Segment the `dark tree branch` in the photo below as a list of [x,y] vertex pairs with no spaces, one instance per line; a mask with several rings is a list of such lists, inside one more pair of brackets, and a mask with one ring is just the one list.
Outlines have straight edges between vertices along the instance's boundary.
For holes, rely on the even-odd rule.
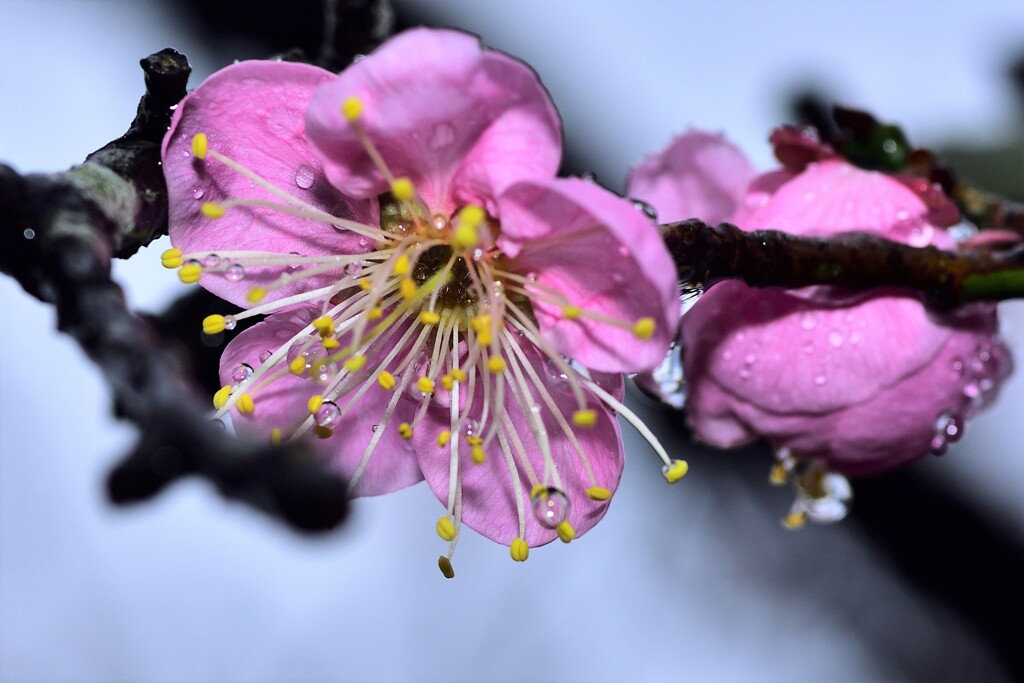
[[676,263],[680,281],[705,288],[725,279],[739,279],[751,286],[797,288],[813,285],[830,285],[855,290],[879,288],[906,288],[923,294],[928,304],[941,310],[976,301],[991,301],[1024,296],[1024,243],[1002,253],[971,250],[945,251],[932,247],[916,248],[866,233],[848,233],[827,239],[801,237],[773,230],[745,232],[731,224],[723,223],[713,227],[699,220],[690,220],[661,226],[665,242]]
[[167,49],[143,60],[147,89],[133,124],[125,135],[89,156],[85,163],[64,173],[23,175],[0,163],[0,270],[14,277],[29,294],[56,306],[59,329],[73,337],[103,372],[111,388],[118,415],[135,423],[143,433],[135,450],[112,473],[107,483],[111,500],[118,505],[148,499],[175,480],[190,473],[206,477],[227,497],[244,501],[306,532],[332,529],[343,520],[347,508],[345,483],[297,447],[252,446],[226,436],[203,415],[196,394],[152,327],[127,309],[121,288],[110,277],[111,257],[129,255],[166,231],[167,202],[158,149],[170,118],[170,107],[183,97],[190,69],[185,57]]

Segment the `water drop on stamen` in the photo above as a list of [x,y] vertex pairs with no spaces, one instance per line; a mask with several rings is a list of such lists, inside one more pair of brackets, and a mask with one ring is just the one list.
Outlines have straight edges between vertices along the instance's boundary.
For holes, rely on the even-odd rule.
[[570,502],[566,495],[556,487],[548,487],[532,495],[532,509],[534,516],[541,525],[549,529],[554,529],[568,518],[571,507]]
[[373,432],[377,432],[379,428],[379,425],[377,424],[373,424],[371,427],[371,431]]
[[337,364],[333,360],[325,359],[318,359],[311,363],[312,368],[311,372],[311,376],[318,384],[327,384],[338,372]]
[[223,259],[218,255],[214,253],[212,253],[203,258],[202,264],[204,268],[214,268],[218,266],[222,263]]
[[340,421],[341,415],[341,410],[334,402],[328,401],[323,403],[314,416],[314,420],[315,424],[321,427],[332,428],[336,426]]
[[295,183],[299,188],[308,189],[312,187],[315,177],[314,171],[309,167],[305,165],[300,165],[297,170],[295,178]]
[[239,363],[233,369],[231,375],[232,382],[236,385],[240,384],[252,377],[254,370],[248,363]]
[[237,325],[237,321],[235,317],[231,315],[225,315],[224,318],[224,326],[226,330],[231,330],[235,329]]
[[225,278],[232,282],[238,282],[245,278],[245,268],[240,264],[234,263],[225,270]]
[[471,437],[479,434],[480,428],[480,422],[472,418],[467,418],[463,424],[461,430],[463,437]]
[[[294,273],[301,269],[303,265],[294,263],[286,266],[286,272],[290,273]],[[302,256],[297,252],[289,252],[289,255],[299,258]]]
[[362,270],[363,266],[361,262],[356,261],[350,263],[345,266],[345,271],[346,275],[353,279],[357,278]]
[[259,360],[261,364],[266,362],[273,356],[273,352],[269,350],[265,350],[259,354]]
[[202,265],[200,261],[195,259],[190,259],[185,261],[183,265],[190,268],[197,267],[201,268]]

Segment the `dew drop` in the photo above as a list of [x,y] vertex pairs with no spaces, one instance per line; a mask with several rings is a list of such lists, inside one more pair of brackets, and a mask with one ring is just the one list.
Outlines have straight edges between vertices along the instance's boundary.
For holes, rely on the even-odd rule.
[[[298,271],[302,268],[302,264],[294,263],[286,266],[286,272],[290,273],[294,273]],[[289,252],[289,255],[297,258],[301,258],[301,256],[298,252]]]
[[226,425],[223,420],[219,419],[212,419],[211,422],[217,427],[221,430],[226,430]]
[[371,427],[371,431],[373,432],[377,432],[379,428],[380,425],[378,424],[373,424]]
[[327,358],[320,358],[312,362],[310,376],[318,383],[324,385],[328,383],[338,373],[338,369],[337,365],[334,361]]
[[225,271],[225,278],[232,282],[238,282],[245,278],[245,269],[241,264],[233,263]]
[[657,222],[658,216],[654,207],[649,203],[639,199],[631,198],[630,200],[633,204],[636,210],[653,222]]
[[27,240],[32,240],[36,237],[36,233],[34,229],[30,228],[23,229],[23,237]]
[[361,271],[363,267],[362,263],[358,261],[355,261],[350,263],[345,266],[345,271],[346,275],[352,278],[357,278]]
[[959,377],[963,376],[964,372],[964,363],[962,359],[957,357],[952,360],[952,369],[955,376]]
[[980,398],[982,392],[977,382],[968,382],[963,388],[962,392],[967,398],[974,399]]
[[842,334],[834,330],[829,333],[828,338],[829,344],[834,348],[839,348],[843,345],[844,341]]
[[470,437],[479,435],[480,427],[480,423],[476,420],[472,418],[467,418],[462,425],[461,432],[464,437]]
[[232,382],[236,385],[243,383],[255,374],[253,369],[248,363],[239,363],[232,368],[231,378]]
[[234,330],[237,325],[237,321],[235,317],[231,315],[225,315],[224,318],[224,325],[226,330]]
[[554,529],[568,518],[571,506],[569,500],[565,494],[556,487],[548,487],[532,495],[532,509],[534,516],[541,525],[549,529]]
[[187,261],[185,261],[183,265],[187,267],[201,267],[202,265],[200,261],[195,259],[190,259]]
[[[641,390],[665,404],[677,409],[682,409],[685,403],[686,395],[686,386],[682,354],[682,346],[677,340],[670,347],[664,358],[652,372],[639,374],[633,378],[635,383]],[[732,351],[725,350],[722,355],[724,360],[728,361],[732,356]]]
[[341,410],[334,402],[326,401],[321,406],[314,415],[314,421],[317,426],[328,428],[333,428],[340,422],[341,416]]
[[744,367],[738,372],[740,379],[745,381],[749,379],[752,374],[748,368]]
[[273,354],[273,352],[269,350],[265,350],[259,354],[259,359],[260,363],[266,363],[270,359]]
[[218,255],[214,253],[211,253],[203,258],[202,264],[204,268],[214,268],[218,266],[222,263],[223,259]]
[[298,167],[295,177],[295,183],[299,188],[306,189],[311,188],[314,182],[315,175],[313,170],[310,167],[303,164]]
[[195,200],[199,200],[203,198],[204,194],[204,190],[200,188],[193,190],[193,196]]
[[752,353],[747,353],[745,357],[744,356],[744,361],[747,366],[752,365],[756,362],[757,358],[757,354],[750,352]]
[[806,312],[800,315],[800,323],[801,327],[805,330],[811,330],[817,327],[817,321],[813,313],[809,312]]
[[945,443],[953,443],[957,441],[962,437],[963,431],[963,423],[962,418],[958,415],[950,412],[946,412],[939,415],[935,423],[935,438],[941,437]]
[[931,453],[935,455],[941,455],[945,454],[948,448],[944,434],[935,434],[931,440],[929,445]]

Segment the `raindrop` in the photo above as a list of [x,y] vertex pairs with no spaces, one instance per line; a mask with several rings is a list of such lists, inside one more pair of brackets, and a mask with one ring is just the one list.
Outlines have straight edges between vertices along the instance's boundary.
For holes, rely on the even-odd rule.
[[624,258],[629,257],[630,251],[628,247],[624,245],[620,245],[618,248],[618,252],[620,256]]
[[336,363],[329,359],[319,359],[312,363],[311,376],[318,384],[327,384],[333,377],[337,375],[338,369]]
[[829,344],[834,348],[839,348],[843,345],[844,339],[841,333],[834,330],[829,333],[828,338]]
[[[639,374],[633,378],[635,384],[644,392],[665,404],[677,409],[682,409],[684,405],[686,396],[686,385],[682,357],[682,345],[677,341],[672,344],[662,361],[652,372]],[[727,361],[733,356],[727,349],[723,354],[723,359]]]
[[263,350],[259,355],[259,359],[260,363],[266,363],[270,359],[273,354],[273,352],[269,350]]
[[745,381],[749,379],[751,375],[749,368],[743,367],[739,372],[739,378]]
[[212,419],[211,421],[214,425],[215,426],[222,430],[226,430],[226,424],[220,419]]
[[639,199],[634,198],[630,198],[630,200],[633,204],[636,210],[645,215],[650,220],[653,222],[657,222],[658,216],[654,207],[649,203]]
[[448,218],[441,214],[435,214],[432,218],[432,222],[435,229],[440,230],[438,231],[445,229],[448,225]]
[[963,376],[964,372],[964,363],[962,359],[957,357],[952,360],[952,369],[954,373],[957,377]]
[[373,424],[371,427],[371,431],[376,432],[378,431],[380,425],[376,424]]
[[238,282],[245,278],[245,269],[241,264],[233,263],[225,271],[225,278],[232,282]]
[[34,229],[30,228],[26,228],[23,232],[23,237],[27,240],[31,240],[36,237],[36,233]]
[[298,167],[295,177],[295,183],[299,188],[306,189],[311,188],[314,182],[315,175],[313,170],[309,167],[303,164]]
[[485,253],[483,249],[478,247],[473,250],[472,257],[473,262],[480,262],[484,256]]
[[535,517],[542,526],[550,529],[554,529],[568,518],[571,506],[570,501],[564,493],[555,487],[547,487],[532,495],[532,510]]
[[203,198],[204,194],[204,193],[203,189],[199,188],[193,191],[193,196],[195,200],[199,200]]
[[961,417],[956,414],[947,412],[939,415],[935,423],[935,438],[941,437],[947,443],[953,443],[957,441],[962,437],[963,431],[963,422]]
[[202,264],[204,268],[214,268],[218,266],[222,263],[223,259],[216,254],[210,253],[203,259]]
[[345,266],[345,271],[346,275],[354,279],[359,275],[363,267],[362,263],[358,261],[353,261]]
[[817,321],[813,313],[809,312],[806,312],[800,315],[800,323],[801,327],[805,330],[811,330],[817,327]]
[[241,363],[234,366],[232,370],[231,377],[232,382],[236,385],[243,383],[251,377],[255,373],[252,367],[246,363]]
[[231,315],[225,315],[224,318],[224,326],[226,330],[234,330],[237,325],[237,321],[235,317]]
[[[302,268],[302,264],[293,263],[285,267],[288,273],[292,273],[296,272]],[[297,252],[289,252],[289,255],[294,257],[301,258],[301,255]]]
[[981,390],[977,382],[968,382],[963,388],[963,394],[968,398],[972,399],[976,399],[980,398]]
[[476,420],[472,418],[467,418],[462,425],[461,432],[464,437],[470,437],[479,435],[480,427],[480,423]]
[[201,267],[202,265],[200,261],[195,259],[191,259],[184,262],[183,266],[190,267]]
[[334,402],[328,401],[323,403],[314,415],[314,421],[317,426],[328,428],[333,428],[340,422],[341,416],[341,410]]
[[747,353],[745,357],[744,356],[744,361],[747,366],[752,365],[756,362],[757,358],[757,354],[750,352],[752,353]]

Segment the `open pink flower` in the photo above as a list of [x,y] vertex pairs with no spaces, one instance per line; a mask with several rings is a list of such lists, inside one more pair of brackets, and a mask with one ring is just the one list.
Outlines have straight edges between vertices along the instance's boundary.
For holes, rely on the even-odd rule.
[[[235,338],[224,351],[221,374],[225,386],[214,399],[221,415],[231,409],[238,431],[276,440],[306,438],[349,480],[352,495],[383,494],[425,479],[447,508],[435,528],[452,546],[463,522],[525,559],[530,546],[582,535],[603,516],[621,475],[624,454],[615,413],[623,410],[621,373],[650,369],[662,358],[673,332],[677,293],[672,264],[654,225],[626,201],[589,182],[554,178],[561,156],[560,119],[535,74],[518,60],[481,48],[476,38],[457,32],[420,29],[402,34],[337,76],[304,64],[243,62],[216,73],[180,104],[163,146],[170,195],[172,249],[163,259],[182,276],[249,310],[237,316],[210,316],[203,325],[212,334],[251,315],[271,315]],[[686,464],[666,459],[669,479],[678,478]],[[450,552],[440,566],[450,576]]]
[[[687,418],[698,438],[715,446],[732,447],[761,437],[798,458],[818,459],[837,472],[863,474],[896,467],[930,452],[941,453],[962,434],[964,420],[991,399],[1011,368],[1007,349],[995,339],[997,324],[994,305],[972,305],[944,315],[928,311],[912,293],[886,290],[852,298],[827,287],[792,291],[754,289],[734,280],[711,287],[681,319],[685,374],[688,385]],[[691,131],[633,170],[629,192],[652,203],[665,221],[695,216],[713,222],[730,221],[745,230],[776,229],[807,236],[828,236],[847,231],[867,231],[913,245],[955,246],[943,227],[929,222],[931,207],[905,182],[880,173],[864,171],[835,156],[809,163],[799,171],[781,170],[756,176],[740,152],[719,136]]]

